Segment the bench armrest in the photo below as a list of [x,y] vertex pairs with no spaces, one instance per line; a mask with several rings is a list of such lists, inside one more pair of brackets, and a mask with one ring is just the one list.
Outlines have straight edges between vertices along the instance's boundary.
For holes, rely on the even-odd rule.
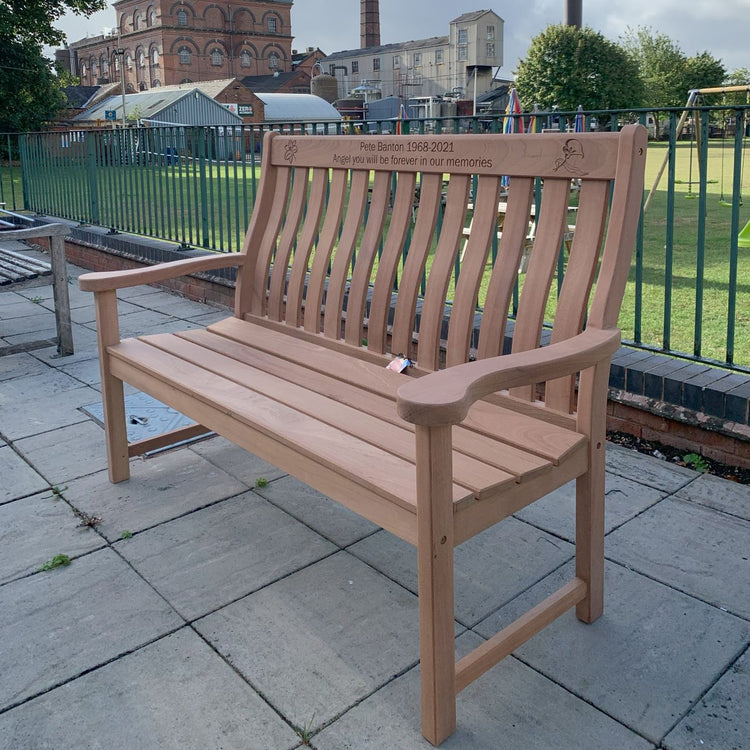
[[569,375],[592,366],[611,355],[620,345],[620,333],[619,329],[599,329],[591,328],[567,340],[534,350],[480,360],[458,365],[411,380],[400,387],[397,393],[397,407],[399,415],[408,422],[431,426],[457,424],[464,420],[473,402],[496,391],[531,384]]
[[71,230],[67,225],[56,223],[45,225],[36,227],[30,227],[19,229],[7,230],[0,232],[0,239],[7,240],[23,240],[59,236],[67,236]]
[[107,272],[97,272],[84,274],[79,277],[80,290],[98,292],[154,283],[188,274],[234,266],[241,266],[245,261],[246,255],[238,253],[226,253],[162,263],[148,267]]

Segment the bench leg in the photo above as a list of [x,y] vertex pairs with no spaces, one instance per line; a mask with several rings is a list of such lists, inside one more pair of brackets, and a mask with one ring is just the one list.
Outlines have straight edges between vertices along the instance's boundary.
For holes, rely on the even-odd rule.
[[451,450],[451,427],[424,427],[418,425],[416,429],[418,530],[418,581],[420,634],[421,697],[422,729],[424,737],[434,745],[438,745],[456,730],[456,704],[454,638],[453,551],[453,518]]
[[576,479],[576,577],[587,583],[587,595],[576,607],[576,615],[582,622],[591,623],[603,614],[604,599],[605,463],[606,437],[606,398],[609,370],[608,366],[598,366],[593,370],[582,373],[579,391],[592,389],[593,393],[593,407],[579,410],[588,426],[589,446],[589,471]]
[[74,353],[69,295],[67,276],[64,238],[60,236],[52,236],[50,240],[50,251],[53,279],[53,291],[58,341],[57,349],[60,356],[68,356]]
[[111,374],[107,347],[116,344],[119,340],[119,327],[117,313],[117,300],[115,291],[106,291],[95,294],[95,304],[97,324],[100,368],[105,430],[105,438],[108,462],[109,478],[114,484],[129,478],[129,459],[126,420],[124,403],[123,382]]

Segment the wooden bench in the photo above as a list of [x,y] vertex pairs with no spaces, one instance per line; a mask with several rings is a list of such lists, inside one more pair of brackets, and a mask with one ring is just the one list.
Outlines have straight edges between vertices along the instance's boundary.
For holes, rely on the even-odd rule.
[[[55,339],[42,339],[0,347],[0,356],[56,345],[58,356],[66,356],[74,353],[64,240],[70,229],[62,224],[50,224],[45,226],[0,231],[0,285],[5,289],[46,276],[51,276],[54,304],[57,335]],[[9,248],[17,242],[23,242],[41,238],[49,238],[51,263],[37,260]]]
[[[620,342],[617,320],[631,260],[643,188],[646,130],[632,125],[618,133],[579,134],[575,162],[570,157],[566,134],[430,136],[265,136],[259,192],[242,252],[181,261],[148,268],[81,276],[80,288],[95,292],[110,479],[116,483],[129,477],[129,458],[143,449],[126,443],[123,380],[157,398],[418,547],[422,725],[425,738],[438,745],[456,729],[456,693],[573,605],[580,620],[591,622],[603,612],[603,578],[605,418],[610,357]],[[470,654],[454,662],[453,547],[571,480],[576,479],[576,572],[572,580]],[[239,267],[234,315],[202,329],[119,340],[116,289],[233,265]],[[539,347],[549,292],[567,222],[571,178],[581,179],[579,212],[548,346]],[[509,356],[502,354],[510,301],[528,225],[536,177],[544,180],[533,252],[522,289]],[[485,268],[496,225],[501,175],[510,175],[506,217],[494,270]],[[474,203],[473,225],[450,306],[446,301],[471,196]],[[477,344],[472,343],[478,295],[484,272],[489,274]],[[386,367],[401,352],[416,363],[401,374]],[[413,227],[412,208],[417,183],[419,202]],[[448,183],[443,214],[441,206],[444,178]],[[165,444],[185,435],[165,435]]]

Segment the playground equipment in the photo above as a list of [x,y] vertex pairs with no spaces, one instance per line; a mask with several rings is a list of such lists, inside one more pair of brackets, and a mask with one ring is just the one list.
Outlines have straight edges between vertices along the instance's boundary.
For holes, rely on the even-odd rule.
[[750,220],[739,233],[737,243],[738,247],[750,247]]
[[[692,108],[696,106],[699,100],[702,95],[746,91],[750,96],[750,85],[736,85],[738,86],[717,87],[697,89],[693,89],[688,92],[688,98],[683,112],[677,124],[675,139],[679,138],[685,127]],[[654,182],[644,204],[644,213],[649,207],[668,162],[669,158],[669,153],[667,153],[658,171]],[[694,129],[699,150],[700,149],[699,132],[699,128],[694,125]],[[691,175],[688,180],[692,182],[692,151],[693,145],[691,136]],[[689,184],[688,193],[688,197],[691,197],[690,190],[691,186]]]

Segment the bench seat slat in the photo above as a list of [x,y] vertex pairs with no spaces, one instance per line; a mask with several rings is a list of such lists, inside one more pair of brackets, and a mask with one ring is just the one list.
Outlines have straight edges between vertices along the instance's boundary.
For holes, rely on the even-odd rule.
[[[309,388],[305,379],[301,384],[283,380],[224,354],[206,351],[204,347],[172,334],[157,334],[139,339],[148,344],[208,371],[228,379],[333,427],[412,463],[416,462],[413,431],[406,428],[406,423],[386,420],[372,414],[363,413],[358,407],[361,399],[357,398],[354,407],[341,399],[322,395]],[[453,463],[455,482],[471,490],[478,499],[501,488],[515,483],[515,477],[462,453],[455,453]],[[392,409],[395,417],[395,404]]]
[[[200,421],[221,435],[226,424],[237,421],[252,427],[288,447],[339,473],[344,472],[350,479],[405,509],[416,513],[416,484],[413,464],[230,380],[191,363],[187,362],[136,339],[126,339],[107,349],[113,361],[113,374],[131,376],[137,371],[151,379],[161,381],[176,391],[187,393],[209,405],[215,413],[214,422]],[[471,499],[472,494],[467,489],[453,484],[453,502]]]
[[[539,456],[557,465],[585,445],[585,437],[571,430],[549,423],[540,424],[541,420],[486,402],[477,402],[462,426],[511,445],[533,455]],[[279,348],[280,338],[273,328],[260,325],[250,325],[235,318],[228,318],[207,327],[209,331],[302,365],[307,369],[325,373],[333,372],[340,359],[328,346],[328,341],[322,337],[311,339],[286,336],[282,339],[284,348]],[[337,373],[338,377],[367,390],[394,398],[404,376],[393,377],[394,373],[383,368],[390,358],[382,357],[378,363],[350,358],[346,372]]]
[[[403,421],[395,411],[395,390],[389,389],[387,393],[375,393],[342,379],[335,370],[330,373],[323,373],[300,364],[200,329],[191,329],[174,335],[197,343],[206,348],[244,362],[285,381],[305,383],[305,387],[317,393],[346,402],[363,412],[376,416],[414,432],[414,426]],[[518,482],[525,481],[543,472],[549,471],[553,465],[551,461],[506,444],[487,440],[484,436],[460,426],[454,429],[454,449],[513,474]],[[388,378],[398,385],[402,382],[402,377],[389,371]]]

